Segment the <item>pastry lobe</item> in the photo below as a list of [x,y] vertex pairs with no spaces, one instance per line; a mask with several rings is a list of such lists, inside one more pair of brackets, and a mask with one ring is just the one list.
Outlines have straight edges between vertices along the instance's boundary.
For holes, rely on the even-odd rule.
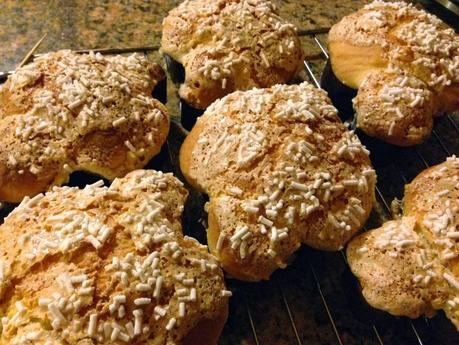
[[243,0],[220,0],[216,1],[198,0],[192,0],[184,2],[170,12],[163,22],[162,51],[184,67],[185,77],[179,89],[179,96],[196,109],[205,109],[214,101],[236,90],[246,90],[255,87],[266,87],[291,81],[302,66],[303,53],[300,40],[293,25],[280,18],[275,7],[270,1],[264,0],[247,1]]
[[[431,316],[435,313],[433,308],[429,302],[431,296],[429,288],[423,283],[424,275],[417,285],[412,279],[425,272],[418,264],[417,259],[421,252],[425,253],[425,247],[415,230],[416,220],[412,217],[404,217],[400,220],[387,222],[380,228],[363,234],[350,242],[347,251],[348,262],[353,272],[359,279],[363,295],[371,306],[387,311],[394,315],[404,315],[414,318],[424,315]],[[432,280],[431,276],[425,279]]]
[[357,127],[361,129],[367,134],[398,146],[409,146],[422,143],[430,135],[433,125],[433,118],[436,113],[437,106],[435,96],[429,89],[426,84],[419,79],[411,75],[405,75],[401,70],[377,72],[369,73],[361,85],[354,101],[354,108],[356,109]]
[[459,160],[453,156],[445,162],[421,173],[406,188],[404,206],[404,216],[398,220],[386,222],[381,228],[364,233],[351,241],[347,250],[348,261],[352,271],[359,279],[364,297],[374,307],[396,315],[414,318],[424,315],[430,317],[434,315],[436,310],[443,309],[455,326],[459,329],[459,203]]
[[377,72],[383,70],[392,65],[405,71],[422,80],[430,87],[439,93],[445,88],[459,82],[459,42],[453,29],[449,28],[438,18],[405,2],[393,2],[375,1],[360,10],[345,17],[331,28],[328,38],[333,69],[336,76],[347,85],[354,88],[358,88],[369,72]]
[[[431,132],[432,117],[437,113],[450,112],[459,109],[459,42],[458,35],[437,18],[404,2],[393,2],[376,1],[345,17],[331,29],[328,37],[332,70],[339,80],[351,88],[359,89],[355,108],[358,120],[367,134],[397,145],[406,146],[418,144]],[[395,113],[393,102],[377,102],[372,108],[366,97],[378,94],[385,83],[396,85],[399,81],[407,79],[406,85],[399,85],[405,95],[408,87],[422,89],[425,94],[423,98],[426,102],[419,101],[410,103],[409,109]],[[410,96],[415,96],[411,89]]]
[[180,220],[187,193],[180,182],[170,174],[153,171],[137,170],[120,179],[116,179],[109,189],[99,182],[84,188],[54,187],[52,191],[25,199],[5,220],[1,226],[2,240],[0,246],[0,314],[2,318],[0,344],[210,344],[215,344],[227,316],[227,300],[230,292],[225,289],[223,274],[216,261],[198,241],[182,235]]
[[180,165],[185,177],[193,186],[209,195],[210,200],[207,206],[209,224],[208,241],[211,250],[220,260],[225,270],[235,277],[246,280],[268,279],[271,273],[279,267],[285,267],[291,255],[303,243],[319,249],[338,250],[356,233],[365,222],[372,208],[374,200],[375,173],[371,166],[367,151],[352,132],[348,131],[340,121],[325,93],[305,83],[299,85],[277,85],[269,89],[255,89],[243,92],[235,92],[216,102],[209,107],[185,140],[180,152]]
[[0,89],[0,132],[2,147],[0,151],[0,201],[19,202],[25,196],[32,196],[53,186],[67,182],[71,172],[81,170],[100,175],[110,180],[142,167],[159,151],[167,136],[169,128],[169,118],[165,106],[151,96],[159,81],[166,77],[158,65],[148,61],[145,57],[135,54],[128,57],[116,56],[103,56],[99,54],[77,54],[66,50],[42,55],[32,63],[17,70]]

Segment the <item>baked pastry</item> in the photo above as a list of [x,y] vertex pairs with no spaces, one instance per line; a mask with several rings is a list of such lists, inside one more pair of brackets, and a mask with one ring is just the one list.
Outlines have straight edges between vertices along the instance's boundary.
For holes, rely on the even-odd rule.
[[19,202],[26,195],[31,196],[46,190],[51,186],[64,184],[72,171],[81,170],[97,174],[111,180],[137,168],[143,167],[159,151],[167,136],[169,128],[169,119],[165,106],[151,97],[152,91],[165,76],[159,65],[149,62],[145,57],[135,54],[128,57],[116,56],[103,56],[99,54],[77,54],[70,51],[61,51],[41,56],[29,65],[18,69],[0,89],[0,201]]
[[215,344],[226,319],[230,292],[225,289],[223,275],[215,258],[207,253],[207,247],[182,234],[180,220],[187,193],[181,182],[171,175],[151,170],[137,170],[113,182],[109,189],[101,182],[81,189],[74,187],[54,187],[52,191],[25,199],[6,219],[0,227],[2,236],[0,243],[0,301],[1,331],[0,344],[33,344],[37,345],[60,344],[80,345],[99,344],[209,344]]
[[433,124],[433,117],[437,110],[435,95],[421,80],[409,74],[405,74],[401,71],[388,71],[369,73],[362,83],[353,104],[356,111],[356,121],[357,127],[364,131],[367,135],[381,139],[391,144],[401,146],[409,146],[419,144],[431,135]]
[[[354,107],[356,111],[357,123],[365,133],[397,145],[406,146],[421,143],[431,131],[432,117],[438,113],[456,111],[459,107],[459,37],[454,31],[437,18],[404,2],[393,2],[375,1],[356,12],[345,17],[331,28],[328,38],[332,70],[335,76],[347,86],[359,90]],[[390,97],[387,88],[381,88],[386,82],[392,90]],[[370,102],[376,102],[375,107],[371,106]]]
[[436,310],[444,310],[459,331],[459,245],[458,241],[459,237],[459,158],[451,157],[445,162],[424,171],[406,186],[404,204],[404,215],[401,219],[387,222],[382,227],[365,233],[352,240],[347,249],[348,261],[352,271],[358,278],[362,287],[362,293],[369,304],[392,314],[414,318],[424,315],[430,317],[434,315]]
[[371,166],[367,151],[352,132],[348,131],[339,119],[325,92],[305,83],[298,85],[277,85],[270,88],[235,92],[212,104],[198,121],[183,143],[180,153],[180,165],[185,178],[196,188],[208,194],[210,198],[207,208],[208,214],[208,244],[212,253],[218,257],[226,271],[236,278],[252,281],[267,279],[276,268],[285,267],[290,256],[303,243],[323,250],[339,250],[355,234],[366,221],[374,202],[375,173]]
[[219,0],[215,1],[199,0],[187,0],[172,10],[163,22],[162,51],[183,67],[184,76],[177,78],[181,83],[178,95],[188,104],[197,109],[205,109],[214,101],[236,90],[246,90],[255,87],[267,87],[292,80],[301,68],[303,60],[302,46],[294,26],[280,18],[274,5],[269,0]]

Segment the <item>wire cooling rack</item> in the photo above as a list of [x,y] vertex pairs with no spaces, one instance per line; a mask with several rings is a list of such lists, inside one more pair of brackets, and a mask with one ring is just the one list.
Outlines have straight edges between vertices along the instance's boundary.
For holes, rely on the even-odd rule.
[[[349,345],[448,345],[459,344],[458,333],[442,313],[431,319],[422,318],[415,320],[400,317],[396,318],[369,307],[363,299],[357,281],[350,272],[344,251],[336,252],[325,252],[303,247],[298,252],[288,268],[275,272],[269,282],[249,283],[228,280],[228,286],[234,292],[230,302],[230,315],[219,343],[231,345],[238,344],[267,345],[326,345],[330,344]],[[371,158],[378,175],[378,182],[376,191],[377,203],[364,230],[378,227],[383,221],[392,218],[391,202],[395,198],[402,198],[404,185],[409,182],[420,172],[426,168],[444,161],[446,157],[454,154],[459,155],[459,114],[449,114],[436,120],[432,136],[423,144],[413,148],[399,148],[387,151],[372,153]],[[179,147],[187,133],[180,125],[178,121],[174,121],[167,141],[160,153],[146,167],[171,172],[183,179],[178,162]],[[315,86],[320,87],[320,75],[328,58],[325,40],[326,28],[299,32],[301,38],[308,41],[317,50],[317,54],[309,55],[304,62],[305,75]],[[207,200],[206,196],[191,190],[184,216],[184,228],[186,233],[205,241],[205,223],[206,215],[202,208]],[[139,52],[147,55],[158,47],[148,46],[125,49],[103,49],[98,51],[104,54]],[[14,207],[8,204],[1,213],[5,215]]]

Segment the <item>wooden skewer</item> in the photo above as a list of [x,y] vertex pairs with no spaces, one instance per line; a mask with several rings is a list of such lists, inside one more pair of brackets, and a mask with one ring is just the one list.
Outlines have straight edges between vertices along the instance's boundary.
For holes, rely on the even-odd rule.
[[21,67],[26,64],[33,55],[38,48],[47,36],[47,33],[45,33],[40,39],[32,48],[18,65],[17,68]]
[[[18,65],[17,68],[19,68],[25,65],[33,56],[33,55],[38,48],[47,36],[46,32],[40,39],[31,49],[26,55],[23,59]],[[0,72],[0,82],[4,82],[7,79],[10,74],[14,73],[14,71],[10,71],[6,72]]]
[[[73,53],[84,54],[86,54],[91,52],[96,53],[100,53],[104,55],[119,54],[127,53],[140,52],[155,51],[159,49],[159,47],[157,46],[140,46],[138,47],[116,48],[104,48],[90,49],[72,50]],[[34,58],[44,55],[44,54],[39,53],[41,54],[36,54],[35,53]]]
[[[87,53],[91,52],[105,54],[121,54],[126,53],[139,52],[154,51],[160,48],[157,46],[143,46],[139,47],[117,48],[84,49],[82,50],[76,50],[73,52],[80,53]],[[29,52],[26,56],[21,62],[18,66],[19,67],[23,66],[26,63],[32,58],[40,56],[44,54],[37,54],[33,55],[38,47],[42,42],[46,36],[46,33]],[[298,33],[301,36],[320,34],[327,33],[330,28],[324,27],[325,28],[320,28],[304,30],[299,30]],[[0,72],[0,82],[4,82],[7,78],[9,74],[13,73],[15,71],[10,71],[6,72]]]

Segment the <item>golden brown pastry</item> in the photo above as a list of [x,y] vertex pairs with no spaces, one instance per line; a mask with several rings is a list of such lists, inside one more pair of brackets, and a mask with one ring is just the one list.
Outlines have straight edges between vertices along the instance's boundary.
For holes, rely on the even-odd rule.
[[70,51],[61,51],[41,56],[29,65],[18,69],[0,89],[0,201],[19,202],[26,195],[31,196],[46,190],[51,186],[64,184],[72,171],[83,170],[111,179],[143,166],[159,151],[169,131],[169,118],[165,107],[151,95],[158,81],[164,78],[164,73],[158,65],[150,62],[145,57],[135,54],[128,57],[116,56],[106,57],[99,54],[77,54]]
[[412,183],[406,186],[404,205],[404,215],[401,219],[387,222],[381,228],[364,233],[351,241],[347,249],[348,261],[352,271],[360,281],[363,294],[369,304],[376,308],[384,310],[394,315],[406,316],[416,318],[422,315],[433,316],[436,310],[442,309],[459,330],[459,159],[453,156],[443,163],[424,171],[414,179]]
[[433,117],[436,111],[435,94],[430,91],[425,83],[413,76],[399,71],[370,72],[360,87],[357,96],[354,100],[354,105],[356,112],[357,127],[361,129],[368,135],[379,138],[391,144],[402,146],[409,146],[422,143],[431,134],[433,123]]
[[[330,58],[333,71],[337,78],[346,85],[359,90],[355,107],[358,122],[366,133],[394,144],[406,146],[420,143],[430,132],[431,117],[438,113],[459,110],[459,36],[437,18],[404,2],[393,2],[375,1],[357,12],[345,17],[330,30],[329,39]],[[404,85],[400,85],[400,93],[410,93],[411,102],[403,103],[396,97],[386,97],[378,91],[381,85],[388,83],[396,84],[402,80],[407,80]],[[377,101],[380,111],[368,110],[366,99],[370,95]],[[416,92],[409,91],[410,87],[432,95],[421,96]],[[406,108],[396,112],[392,109]],[[409,85],[414,81],[414,86]]]
[[374,199],[375,173],[371,166],[367,151],[352,132],[348,131],[339,119],[325,92],[304,83],[299,85],[277,85],[271,88],[235,92],[212,104],[199,120],[184,142],[180,152],[180,163],[183,174],[193,186],[209,195],[210,200],[207,206],[209,224],[208,241],[211,252],[219,258],[225,270],[238,279],[253,281],[268,278],[275,269],[285,266],[290,256],[303,243],[323,250],[339,250],[365,222],[372,208]]
[[280,18],[274,5],[269,0],[187,0],[171,11],[163,22],[162,51],[183,66],[185,71],[185,79],[179,90],[180,97],[195,108],[204,109],[217,99],[236,90],[246,90],[255,87],[267,87],[292,80],[301,67],[303,59],[302,47],[294,26]]
[[0,301],[1,329],[0,345],[52,345],[131,344],[167,345],[176,344],[215,345],[227,316],[228,298],[231,293],[225,289],[223,274],[216,261],[197,241],[182,234],[180,220],[187,193],[180,181],[171,175],[151,170],[137,170],[120,179],[116,179],[109,189],[98,182],[83,189],[67,187],[54,187],[52,191],[25,199],[6,219],[0,227],[2,239],[0,243]]

